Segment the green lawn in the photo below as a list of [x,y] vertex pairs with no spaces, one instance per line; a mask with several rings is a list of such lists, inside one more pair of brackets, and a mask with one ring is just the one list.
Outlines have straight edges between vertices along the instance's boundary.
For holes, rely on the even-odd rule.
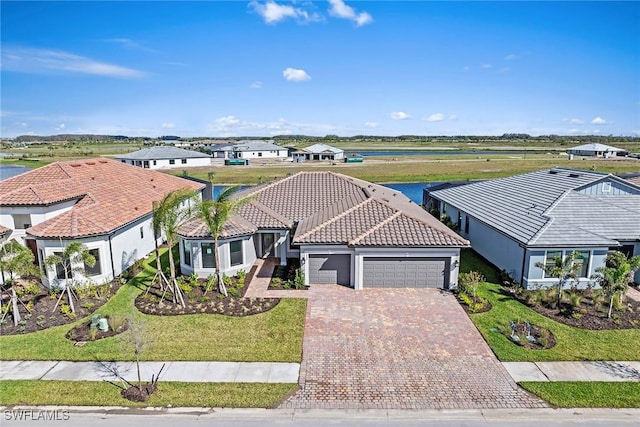
[[577,408],[585,407],[592,408],[640,408],[640,385],[636,382],[521,382],[522,387],[546,400],[553,405],[560,407]]
[[[144,284],[149,282],[156,271],[147,264],[145,270],[124,286],[98,312],[108,315],[118,314],[134,316],[142,321],[152,344],[142,356],[142,360],[173,361],[259,361],[301,362],[302,342],[306,309],[306,299],[284,299],[272,310],[258,315],[243,317],[230,317],[219,315],[206,314],[175,316],[153,316],[141,314],[133,305],[134,298],[144,289]],[[63,336],[74,325],[64,325],[29,334],[0,337],[0,360],[68,360],[72,361],[107,360],[132,360],[132,345],[126,333],[110,338],[89,342],[84,347],[77,347]],[[155,261],[152,257],[149,261],[152,265]]]
[[170,405],[174,407],[222,407],[241,408],[248,407],[271,408],[279,403],[297,388],[297,384],[216,383],[158,382],[158,389],[147,402],[138,403],[122,398],[117,388],[105,382],[88,382],[21,380],[19,381],[0,381],[0,405],[8,406],[23,405],[63,405],[86,406],[120,406],[143,407],[149,406],[160,407]]

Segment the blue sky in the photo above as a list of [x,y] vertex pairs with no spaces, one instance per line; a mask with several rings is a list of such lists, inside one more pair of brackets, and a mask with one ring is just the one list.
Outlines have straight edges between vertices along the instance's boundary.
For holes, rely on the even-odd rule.
[[94,2],[13,2],[1,1],[2,48],[1,61],[1,133],[4,138],[24,134],[88,133],[139,136],[269,136],[283,134],[336,135],[499,135],[506,133],[581,135],[640,135],[640,2],[556,2],[304,1]]

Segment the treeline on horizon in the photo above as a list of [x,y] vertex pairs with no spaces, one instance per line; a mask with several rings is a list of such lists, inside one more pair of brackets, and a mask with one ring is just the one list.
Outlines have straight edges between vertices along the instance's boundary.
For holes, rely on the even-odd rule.
[[5,138],[3,142],[27,143],[68,142],[101,143],[129,143],[133,142],[170,141],[189,142],[207,140],[216,141],[265,140],[281,141],[287,143],[340,141],[351,142],[392,142],[396,141],[439,142],[475,143],[497,141],[532,142],[547,142],[559,144],[568,143],[586,143],[597,142],[605,144],[613,142],[623,142],[636,143],[640,142],[640,136],[588,135],[571,136],[567,135],[547,135],[533,136],[521,133],[506,133],[499,136],[481,135],[426,136],[422,135],[408,135],[392,136],[370,135],[341,136],[335,135],[318,136],[298,135],[281,135],[270,137],[182,137],[169,135],[157,137],[131,137],[123,135],[66,134],[44,136],[28,135],[21,135],[10,140]]

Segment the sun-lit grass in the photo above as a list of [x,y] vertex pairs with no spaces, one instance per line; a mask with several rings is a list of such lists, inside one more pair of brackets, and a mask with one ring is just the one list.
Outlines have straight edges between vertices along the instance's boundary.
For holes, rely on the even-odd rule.
[[640,408],[640,385],[636,382],[521,382],[520,386],[546,400],[553,405],[560,407],[575,408]]
[[[141,314],[133,304],[134,299],[155,274],[155,270],[147,264],[144,271],[128,284],[123,286],[111,300],[98,310],[101,314],[132,316],[144,323],[150,346],[142,356],[142,360],[171,361],[263,361],[300,362],[302,353],[302,340],[306,308],[306,299],[283,299],[273,310],[253,316],[239,317],[205,314],[174,316],[154,316]],[[101,360],[132,360],[132,346],[128,332],[109,338],[90,342],[79,348],[65,338],[66,332],[85,318],[72,325],[64,325],[33,333],[0,337],[0,360],[70,360],[74,361]],[[152,257],[148,263],[155,264]]]
[[174,407],[216,407],[239,408],[251,407],[266,408],[274,407],[297,388],[297,384],[235,383],[203,383],[159,382],[157,391],[145,402],[132,402],[120,396],[119,389],[105,382],[70,381],[6,380],[0,382],[0,405],[8,406],[25,405],[60,405],[83,406],[119,406],[142,407],[146,406],[163,407],[170,405]]

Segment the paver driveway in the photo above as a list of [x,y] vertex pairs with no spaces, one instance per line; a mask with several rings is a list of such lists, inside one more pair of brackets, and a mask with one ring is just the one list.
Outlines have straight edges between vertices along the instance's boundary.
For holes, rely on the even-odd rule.
[[495,357],[452,294],[434,289],[368,289],[361,291],[330,285],[314,285],[308,292],[309,303],[307,311],[299,390],[280,406],[287,408],[416,408],[490,408],[543,407],[547,404],[518,387]]

